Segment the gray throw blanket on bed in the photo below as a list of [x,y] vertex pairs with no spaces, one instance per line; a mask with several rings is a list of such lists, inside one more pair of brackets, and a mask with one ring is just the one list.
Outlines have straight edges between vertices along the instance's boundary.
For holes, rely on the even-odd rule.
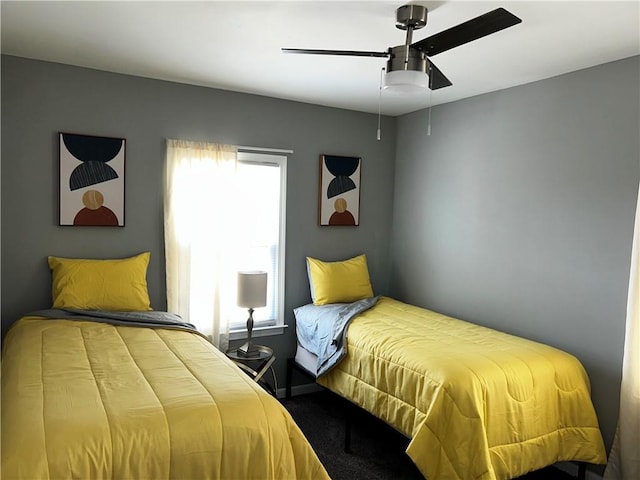
[[296,318],[296,332],[298,340],[302,347],[317,355],[318,359],[316,376],[320,376],[335,366],[346,354],[346,339],[347,327],[354,317],[372,307],[376,304],[378,297],[371,297],[351,303],[341,303],[318,306],[312,304],[304,305],[293,310]]
[[187,330],[199,333],[195,327],[191,324],[183,321],[179,315],[167,312],[157,311],[143,311],[123,312],[91,310],[69,309],[47,309],[28,313],[27,316],[38,316],[53,319],[78,320],[87,320],[108,323],[113,325],[145,327],[154,328],[163,328]]

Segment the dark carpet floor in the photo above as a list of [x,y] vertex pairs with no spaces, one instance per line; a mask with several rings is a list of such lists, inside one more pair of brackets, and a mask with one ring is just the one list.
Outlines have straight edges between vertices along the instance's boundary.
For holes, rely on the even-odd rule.
[[[362,410],[355,408],[346,401],[327,391],[317,393],[295,396],[290,399],[282,399],[283,404],[291,414],[311,444],[333,480],[357,480],[361,479],[374,480],[424,480],[418,469],[404,452],[409,440],[387,425]],[[521,477],[517,480],[571,480],[573,477],[553,467],[549,467]],[[351,453],[344,453],[345,415],[352,419]]]

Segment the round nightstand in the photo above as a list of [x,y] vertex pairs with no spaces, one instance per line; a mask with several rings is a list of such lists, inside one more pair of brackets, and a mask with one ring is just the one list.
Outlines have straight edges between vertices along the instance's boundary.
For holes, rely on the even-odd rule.
[[[277,392],[277,380],[275,372],[272,366],[276,358],[275,354],[271,348],[265,346],[255,345],[258,351],[254,356],[246,356],[240,353],[236,349],[226,352],[226,356],[229,358],[255,381],[273,395],[276,396]],[[264,377],[264,376],[269,369],[273,380],[273,385],[269,384]]]

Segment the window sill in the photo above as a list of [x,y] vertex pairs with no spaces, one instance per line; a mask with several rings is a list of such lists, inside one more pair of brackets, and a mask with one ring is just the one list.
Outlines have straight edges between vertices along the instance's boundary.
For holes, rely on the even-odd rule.
[[[271,325],[273,326],[257,327],[252,330],[252,338],[267,336],[279,335],[283,334],[288,325]],[[235,340],[245,339],[248,337],[246,328],[242,329],[234,329],[229,332],[229,340]]]

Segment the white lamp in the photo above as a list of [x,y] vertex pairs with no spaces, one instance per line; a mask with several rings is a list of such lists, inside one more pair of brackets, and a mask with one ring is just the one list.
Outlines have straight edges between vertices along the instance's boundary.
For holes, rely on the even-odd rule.
[[423,72],[412,70],[396,70],[387,73],[384,78],[384,88],[405,93],[424,92],[429,86],[429,76]]
[[238,354],[249,357],[256,356],[259,352],[256,346],[252,344],[253,314],[254,308],[266,306],[267,276],[267,272],[261,271],[243,271],[238,273],[237,282],[237,304],[239,307],[248,308],[249,314],[247,321],[248,341],[238,348]]

